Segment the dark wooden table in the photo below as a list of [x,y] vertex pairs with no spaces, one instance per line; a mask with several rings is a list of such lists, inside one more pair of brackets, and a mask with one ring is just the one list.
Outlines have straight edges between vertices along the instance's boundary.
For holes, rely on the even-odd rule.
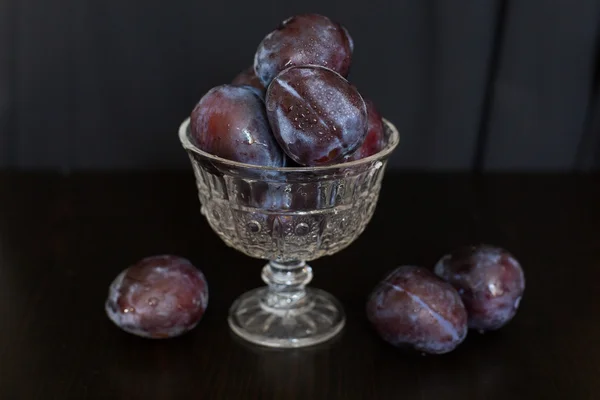
[[[0,399],[280,399],[417,399],[421,400],[472,399],[600,399],[600,176],[500,175],[477,177],[462,175],[387,175],[378,208],[370,226],[352,246],[338,254],[312,262],[316,274],[313,284],[336,295],[345,305],[348,323],[342,335],[327,345],[302,350],[276,351],[247,345],[231,335],[225,320],[230,303],[242,292],[260,285],[261,260],[250,259],[224,245],[201,218],[192,173],[83,174],[68,175],[0,173]],[[371,331],[363,312],[366,295],[386,271],[403,263],[431,266],[445,251],[468,242],[486,242],[508,247],[524,265],[528,284],[519,314],[506,328],[493,334],[471,334],[457,350],[444,356],[408,356],[383,343]],[[190,258],[206,274],[211,290],[209,309],[197,329],[180,338],[162,341],[143,340],[118,330],[103,313],[108,285],[120,270],[143,256],[170,252]]]

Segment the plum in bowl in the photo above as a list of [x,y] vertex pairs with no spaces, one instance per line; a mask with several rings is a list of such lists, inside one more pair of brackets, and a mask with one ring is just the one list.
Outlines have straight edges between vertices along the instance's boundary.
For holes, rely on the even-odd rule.
[[232,330],[246,340],[261,345],[286,348],[313,345],[330,339],[342,330],[345,322],[344,312],[339,302],[331,295],[321,290],[307,287],[312,277],[312,269],[306,262],[338,252],[351,244],[364,230],[375,210],[388,158],[399,143],[399,133],[390,122],[384,120],[384,148],[377,153],[362,159],[323,166],[303,167],[279,167],[255,165],[225,159],[201,150],[194,143],[190,128],[190,120],[186,119],[180,126],[179,138],[191,161],[195,176],[202,213],[215,233],[229,246],[251,257],[268,260],[262,271],[262,278],[266,285],[241,295],[230,308],[228,321]]

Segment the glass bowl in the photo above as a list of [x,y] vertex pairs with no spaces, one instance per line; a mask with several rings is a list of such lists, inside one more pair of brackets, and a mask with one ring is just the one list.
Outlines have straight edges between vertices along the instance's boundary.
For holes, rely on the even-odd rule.
[[351,162],[321,167],[278,168],[258,166],[227,160],[207,153],[196,147],[189,137],[189,117],[180,125],[179,138],[191,161],[196,180],[202,214],[219,237],[229,246],[251,257],[269,260],[262,270],[262,279],[267,285],[242,294],[230,308],[228,322],[234,333],[253,343],[270,347],[293,348],[312,345],[326,341],[341,331],[345,322],[344,312],[340,303],[330,294],[321,290],[307,287],[313,276],[312,269],[306,262],[338,252],[352,243],[364,230],[375,210],[388,157],[399,143],[399,133],[389,121],[384,120],[386,147],[374,156]]

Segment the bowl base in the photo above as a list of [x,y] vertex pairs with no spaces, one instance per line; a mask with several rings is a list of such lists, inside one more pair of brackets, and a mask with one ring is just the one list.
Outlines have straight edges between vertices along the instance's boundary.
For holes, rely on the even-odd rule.
[[230,308],[228,322],[232,331],[245,340],[258,345],[281,348],[296,348],[310,346],[324,342],[334,337],[343,329],[345,322],[345,316],[341,304],[330,294],[322,290],[311,288],[306,288],[306,301],[304,306],[300,308],[273,308],[266,305],[264,300],[268,294],[268,287],[262,287],[245,293],[238,298]]

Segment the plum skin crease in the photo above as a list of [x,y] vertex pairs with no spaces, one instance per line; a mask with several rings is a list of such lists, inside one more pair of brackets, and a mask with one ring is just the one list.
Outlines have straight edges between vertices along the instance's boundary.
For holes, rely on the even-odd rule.
[[203,317],[208,304],[208,286],[204,275],[185,258],[171,255],[158,255],[145,258],[121,272],[111,283],[105,306],[105,310],[110,320],[120,328],[129,333],[145,338],[160,339],[178,336],[193,329]]
[[517,312],[525,289],[525,278],[523,270],[519,262],[506,250],[496,246],[485,245],[465,246],[457,249],[441,258],[434,268],[435,274],[447,281],[457,289],[469,314],[469,328],[483,332],[497,330],[504,326],[513,319]]
[[328,68],[316,66],[290,67],[277,75],[267,90],[266,103],[267,115],[275,138],[286,154],[296,163],[306,166],[330,165],[343,161],[345,157],[357,150],[363,143],[367,134],[367,106],[360,93],[341,76]]
[[414,266],[402,266],[395,269],[373,289],[367,302],[367,318],[383,340],[399,348],[407,348],[430,354],[443,354],[452,351],[467,337],[467,314],[459,295],[453,287],[440,279],[427,269]]

